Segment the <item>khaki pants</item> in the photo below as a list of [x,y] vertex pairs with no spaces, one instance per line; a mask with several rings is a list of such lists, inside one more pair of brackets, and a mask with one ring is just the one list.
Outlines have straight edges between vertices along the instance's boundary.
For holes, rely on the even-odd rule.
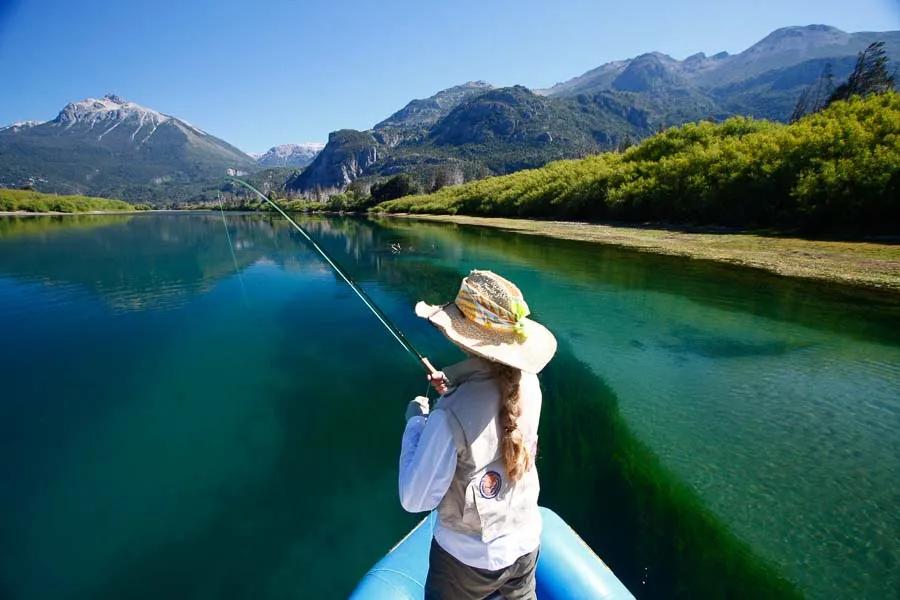
[[471,567],[459,561],[443,549],[432,539],[429,560],[429,569],[425,586],[425,600],[480,600],[488,598],[504,598],[508,600],[535,600],[535,570],[539,549],[521,557],[511,565],[499,570],[493,571]]

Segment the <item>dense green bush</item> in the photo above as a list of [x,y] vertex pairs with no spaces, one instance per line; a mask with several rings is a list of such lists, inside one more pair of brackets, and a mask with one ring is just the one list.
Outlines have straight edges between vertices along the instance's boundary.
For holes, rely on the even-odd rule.
[[373,199],[378,202],[390,200],[414,194],[419,191],[416,185],[408,174],[400,174],[390,178],[383,182],[378,182],[372,185],[370,192]]
[[799,227],[812,232],[900,232],[900,94],[890,92],[834,103],[826,109],[788,125],[737,116],[719,124],[700,122],[666,130],[621,153],[611,152],[582,159],[555,162],[544,167],[444,188],[432,194],[411,196],[379,204],[374,210],[393,212],[469,214],[477,215],[725,225],[747,227]]
[[96,211],[130,211],[135,210],[135,206],[120,200],[71,195],[60,195],[46,194],[30,190],[0,189],[0,211],[51,212],[62,212],[66,213]]

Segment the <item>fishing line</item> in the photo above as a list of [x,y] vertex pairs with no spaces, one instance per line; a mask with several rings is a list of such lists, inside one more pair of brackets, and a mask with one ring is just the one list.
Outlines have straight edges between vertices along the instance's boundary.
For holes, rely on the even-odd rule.
[[234,248],[225,217],[221,196],[219,196],[219,206],[225,231],[234,265],[235,271],[239,280],[245,307],[249,307],[246,291],[242,276],[236,258]]
[[430,373],[437,372],[429,360],[418,351],[397,326],[393,324],[387,316],[374,302],[346,273],[326,251],[295,221],[275,203],[250,184],[230,175],[228,179],[248,189],[254,193],[262,200],[270,205],[291,224],[338,274],[343,279],[403,348],[416,359],[418,363]]

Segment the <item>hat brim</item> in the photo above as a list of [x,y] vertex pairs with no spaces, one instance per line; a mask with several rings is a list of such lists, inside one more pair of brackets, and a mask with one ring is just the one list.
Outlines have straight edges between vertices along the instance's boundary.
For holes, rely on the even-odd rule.
[[453,343],[474,354],[493,361],[505,364],[529,373],[539,373],[556,353],[557,345],[555,337],[542,325],[528,318],[522,320],[524,336],[520,336],[514,332],[502,332],[485,328],[466,318],[453,302],[443,306],[430,305],[420,301],[415,306],[415,315],[426,319],[434,325]]

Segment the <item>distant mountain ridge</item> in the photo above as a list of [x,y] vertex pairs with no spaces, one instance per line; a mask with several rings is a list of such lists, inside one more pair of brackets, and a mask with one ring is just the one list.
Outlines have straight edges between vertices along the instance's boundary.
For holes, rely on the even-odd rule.
[[306,195],[328,195],[358,181],[364,186],[377,179],[403,172],[411,173],[426,190],[438,181],[455,182],[540,165],[559,158],[572,158],[628,144],[665,127],[702,119],[720,120],[736,114],[786,121],[803,89],[818,78],[827,63],[838,81],[850,73],[857,53],[874,41],[882,40],[891,59],[900,60],[900,31],[847,33],[824,24],[780,28],[745,50],[733,56],[724,51],[710,56],[700,52],[681,60],[653,51],[630,59],[609,62],[565,82],[533,92],[521,86],[499,89],[480,81],[454,86],[425,99],[413,101],[368,131],[341,130],[333,133],[324,149],[303,173],[288,182],[288,188]]
[[[644,96],[666,93],[704,98],[712,104],[705,118],[721,118],[737,114],[780,120],[788,118],[801,91],[821,74],[826,64],[830,64],[837,79],[844,78],[851,70],[857,54],[874,41],[884,41],[887,53],[896,61],[900,58],[900,31],[848,33],[828,25],[789,26],[776,30],[744,51],[733,55],[723,52],[708,57],[703,53],[694,54],[681,61],[659,52],[647,53],[631,59],[607,63],[574,78],[536,92],[549,97],[566,98],[612,91],[631,92]],[[675,98],[669,98],[669,108],[661,107],[667,125],[679,124],[678,112],[684,105]]]
[[[426,142],[430,128],[462,103],[494,88],[483,81],[474,81],[443,90],[428,98],[413,100],[369,131],[339,130],[331,133],[328,142],[313,162],[300,174],[288,182],[288,188],[306,193],[332,193],[340,190],[354,181],[370,173],[370,168],[390,153],[391,149],[401,145]],[[388,163],[382,160],[380,172],[389,174],[422,167],[418,156],[403,155],[399,152],[393,152],[394,160]],[[433,165],[438,164],[426,157]]]
[[[651,52],[630,59],[606,63],[581,75],[543,90],[535,90],[540,94],[550,96],[573,96],[579,94],[614,89],[622,91],[647,91],[629,86],[634,77],[628,70],[643,70],[653,83],[674,83],[711,89],[751,79],[765,72],[787,68],[810,60],[853,56],[874,41],[885,40],[889,54],[896,56],[900,51],[900,31],[847,33],[837,28],[825,25],[787,27],[776,30],[741,53],[733,55],[723,51],[708,58],[702,51],[680,61],[660,52]],[[652,72],[647,72],[649,63],[653,65]]]
[[496,88],[485,81],[470,81],[412,101],[366,131],[343,129],[330,133],[327,144],[284,144],[254,158],[183,120],[110,95],[69,103],[51,122],[23,121],[0,128],[0,187],[32,186],[43,192],[76,193],[164,203],[214,197],[221,188],[223,174],[228,167],[249,173],[263,171],[266,189],[276,189],[283,184],[288,191],[311,197],[327,196],[353,185],[364,193],[374,181],[408,172],[424,190],[626,146],[665,127],[703,119],[720,120],[736,114],[786,121],[802,91],[830,65],[836,82],[842,80],[852,69],[857,53],[874,41],[883,41],[895,68],[900,57],[900,31],[848,33],[826,25],[780,28],[740,53],[694,54],[680,61],[658,51],[606,63],[547,89],[534,91],[522,86]]
[[425,99],[415,99],[386,119],[375,125],[373,129],[380,130],[391,128],[403,128],[426,127],[433,125],[454,108],[464,101],[482,93],[494,89],[492,85],[483,81],[472,81],[464,84],[445,89]]
[[324,148],[325,144],[320,142],[307,142],[300,144],[284,144],[272,147],[265,153],[258,155],[251,155],[256,161],[258,165],[265,167],[304,167],[311,163],[317,154]]
[[247,154],[185,121],[109,94],[99,99],[91,98],[67,104],[52,121],[17,124],[0,130],[0,185],[11,187],[30,185],[44,192],[81,193],[140,201],[169,201],[193,198],[215,190],[216,183],[221,181],[227,168],[250,170],[256,167],[255,161]]
[[0,127],[0,132],[8,130],[12,130],[16,131],[30,128],[43,123],[42,121],[32,120],[27,120],[25,121],[21,121],[15,122],[9,125]]

